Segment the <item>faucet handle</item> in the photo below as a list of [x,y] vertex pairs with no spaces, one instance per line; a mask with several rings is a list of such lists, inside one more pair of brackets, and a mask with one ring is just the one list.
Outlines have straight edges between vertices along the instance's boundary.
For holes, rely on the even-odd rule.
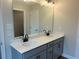
[[24,36],[25,38],[29,38],[28,34],[25,34]]
[[27,42],[29,38],[28,34],[25,34],[23,40],[23,42]]

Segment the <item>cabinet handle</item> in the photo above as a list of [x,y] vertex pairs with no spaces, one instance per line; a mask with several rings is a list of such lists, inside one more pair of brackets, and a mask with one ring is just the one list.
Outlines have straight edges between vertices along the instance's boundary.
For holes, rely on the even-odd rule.
[[39,54],[36,58],[36,59],[40,59],[40,55]]

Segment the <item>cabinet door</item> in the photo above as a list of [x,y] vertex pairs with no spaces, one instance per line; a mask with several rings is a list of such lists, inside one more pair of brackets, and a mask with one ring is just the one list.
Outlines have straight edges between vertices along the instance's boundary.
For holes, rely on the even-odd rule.
[[46,51],[45,51],[38,53],[38,54],[33,56],[27,59],[46,59]]
[[60,42],[58,48],[59,57],[61,54],[62,56],[63,50],[63,42]]
[[53,47],[49,47],[51,48],[48,48],[47,53],[47,59],[53,59]]
[[53,46],[53,59],[57,59],[58,57],[62,55],[63,51],[63,42],[61,42],[57,43],[57,44]]

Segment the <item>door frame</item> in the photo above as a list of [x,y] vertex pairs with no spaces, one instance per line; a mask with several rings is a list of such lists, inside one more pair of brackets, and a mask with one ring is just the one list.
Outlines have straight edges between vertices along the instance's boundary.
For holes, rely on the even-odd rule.
[[[22,26],[23,29],[22,30],[23,35],[24,33],[24,21],[25,23],[24,18],[24,11],[22,10],[14,10],[13,8],[13,15],[14,15],[16,16],[13,16],[13,22],[14,24],[13,23],[14,26],[14,36],[17,37],[18,37],[15,33],[17,33],[15,32],[19,30],[15,28],[17,26],[14,25],[16,21],[17,23],[17,19],[15,20],[14,18],[17,16],[15,14],[17,13],[14,12],[21,12],[22,14],[22,20],[21,18],[22,22],[23,25]],[[17,25],[17,24],[16,23],[16,25]],[[15,29],[16,29],[16,30],[15,31]]]
[[26,11],[24,9],[14,8],[13,9],[13,10],[22,11],[23,11],[24,15],[24,34],[26,34],[26,22],[25,24],[26,20],[26,16],[25,18],[26,14]]

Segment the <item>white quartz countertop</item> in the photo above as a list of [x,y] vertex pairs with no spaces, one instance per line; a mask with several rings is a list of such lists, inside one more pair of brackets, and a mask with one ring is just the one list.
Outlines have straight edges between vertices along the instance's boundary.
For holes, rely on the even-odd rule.
[[24,43],[23,43],[22,39],[19,38],[14,40],[12,44],[11,43],[11,47],[12,47],[18,51],[18,52],[22,54],[33,49],[45,44],[46,44],[50,42],[58,39],[59,38],[63,37],[64,35],[64,33],[54,33],[49,36],[43,35],[41,35],[36,37],[30,38],[29,37],[29,41]]

